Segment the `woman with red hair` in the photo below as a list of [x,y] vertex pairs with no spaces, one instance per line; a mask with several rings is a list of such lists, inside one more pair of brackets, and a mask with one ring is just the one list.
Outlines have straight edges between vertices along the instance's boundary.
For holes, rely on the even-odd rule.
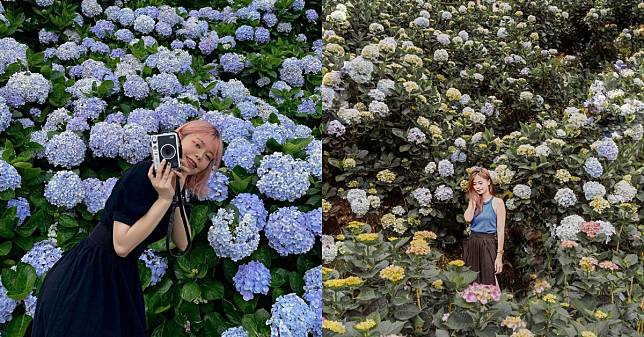
[[[145,309],[137,265],[137,261],[148,245],[165,237],[170,229],[172,240],[180,250],[186,251],[191,228],[186,235],[178,204],[175,210],[171,209],[177,178],[182,192],[188,191],[201,199],[207,195],[209,177],[213,169],[219,168],[223,151],[223,142],[217,129],[207,121],[198,120],[188,122],[176,129],[182,145],[181,172],[172,169],[163,160],[157,172],[153,172],[152,160],[142,161],[134,165],[118,180],[105,204],[103,214],[100,221],[89,236],[63,255],[48,272],[39,291],[32,329],[32,337],[147,337]],[[190,214],[190,207],[184,203],[186,215]]]
[[476,282],[480,284],[494,285],[499,286],[496,274],[502,273],[503,263],[504,231],[505,230],[506,212],[505,205],[502,199],[495,196],[493,183],[489,171],[484,168],[475,167],[470,172],[467,196],[469,200],[468,207],[464,214],[465,221],[470,224],[471,233],[464,246],[464,263],[474,271],[479,272]]

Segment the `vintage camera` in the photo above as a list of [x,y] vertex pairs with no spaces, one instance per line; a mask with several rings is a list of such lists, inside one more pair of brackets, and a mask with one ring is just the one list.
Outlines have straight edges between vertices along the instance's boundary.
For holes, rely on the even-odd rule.
[[181,162],[182,152],[181,143],[178,134],[173,131],[171,132],[151,135],[151,150],[155,171],[158,170],[161,161],[165,159],[167,163],[171,165],[171,169],[178,170],[181,168]]

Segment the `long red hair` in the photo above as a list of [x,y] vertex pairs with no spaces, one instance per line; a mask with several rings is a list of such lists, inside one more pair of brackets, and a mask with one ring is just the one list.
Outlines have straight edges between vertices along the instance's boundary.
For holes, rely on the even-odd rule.
[[201,200],[208,194],[208,182],[211,172],[219,168],[223,154],[224,147],[222,139],[218,130],[210,123],[204,120],[194,120],[185,123],[175,130],[178,133],[180,138],[191,134],[195,134],[201,136],[212,151],[215,156],[206,169],[194,175],[188,176],[186,182],[186,187],[191,193],[195,195]]
[[468,190],[467,195],[470,200],[474,200],[476,205],[475,216],[482,212],[483,206],[483,201],[481,196],[475,191],[474,186],[474,180],[476,176],[480,176],[480,177],[489,181],[489,191],[493,197],[495,195],[495,191],[493,182],[490,174],[488,170],[484,168],[478,167],[474,167],[470,173],[468,183]]

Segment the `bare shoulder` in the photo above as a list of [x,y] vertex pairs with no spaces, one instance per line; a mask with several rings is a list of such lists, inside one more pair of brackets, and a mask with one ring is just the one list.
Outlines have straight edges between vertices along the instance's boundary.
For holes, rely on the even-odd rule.
[[493,206],[497,206],[494,208],[499,209],[505,209],[505,204],[502,198],[496,197],[494,197],[493,204]]

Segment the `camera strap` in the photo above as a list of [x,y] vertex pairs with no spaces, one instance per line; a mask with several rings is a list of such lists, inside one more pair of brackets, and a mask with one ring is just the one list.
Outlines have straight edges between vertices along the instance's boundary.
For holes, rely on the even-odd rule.
[[188,243],[187,247],[185,251],[175,255],[171,250],[169,242],[170,242],[172,232],[174,225],[174,223],[168,226],[168,229],[166,239],[166,248],[169,253],[173,256],[178,257],[182,256],[188,253],[191,247],[191,240],[188,227],[188,221],[187,217],[185,213],[184,206],[183,196],[180,189],[180,183],[179,179],[176,179],[176,183],[175,192],[171,206],[172,209],[171,214],[171,219],[174,219],[174,214],[178,203],[180,205],[179,209]]

